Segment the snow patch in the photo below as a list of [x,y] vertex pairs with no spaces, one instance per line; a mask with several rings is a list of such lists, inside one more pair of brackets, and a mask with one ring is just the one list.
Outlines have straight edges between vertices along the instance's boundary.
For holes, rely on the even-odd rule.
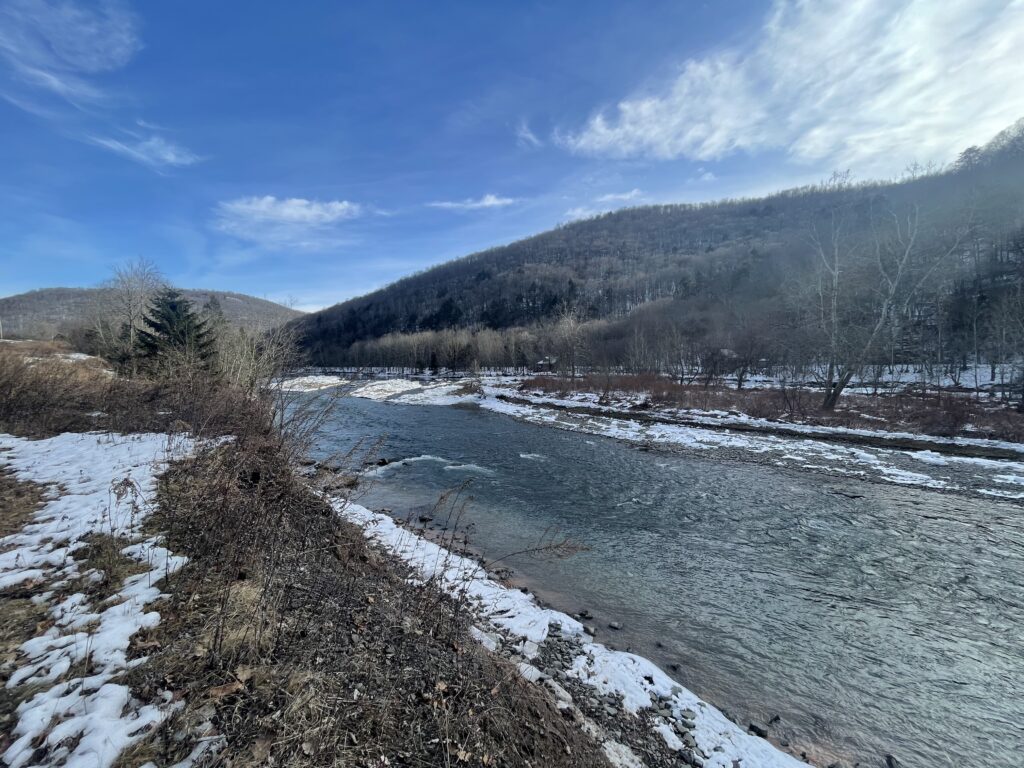
[[[166,435],[121,435],[89,433],[65,434],[37,442],[0,434],[0,463],[12,469],[19,479],[62,488],[48,492],[45,505],[20,532],[0,539],[0,586],[40,581],[49,587],[34,602],[48,605],[53,627],[21,645],[18,665],[8,681],[8,689],[35,683],[45,687],[18,707],[12,742],[1,757],[12,768],[20,768],[32,761],[40,742],[49,749],[47,765],[109,768],[120,752],[162,721],[169,712],[169,702],[145,705],[132,699],[128,688],[112,681],[124,671],[146,659],[127,660],[131,636],[160,622],[160,614],[146,608],[164,595],[155,584],[183,566],[186,558],[174,556],[154,538],[139,540],[137,529],[148,513],[157,478],[169,459],[192,449],[190,440],[170,441]],[[80,592],[51,604],[55,591],[76,577],[88,577],[74,556],[89,534],[104,534],[126,539],[121,553],[147,566],[148,571],[128,577],[115,594],[96,607]],[[83,665],[83,676],[63,680],[76,664]]]

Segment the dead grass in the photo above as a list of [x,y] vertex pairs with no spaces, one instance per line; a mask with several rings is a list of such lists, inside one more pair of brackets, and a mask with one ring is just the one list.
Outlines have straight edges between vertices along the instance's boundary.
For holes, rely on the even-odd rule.
[[78,591],[88,594],[93,602],[100,602],[119,591],[127,578],[150,570],[146,565],[133,558],[124,555],[121,550],[131,542],[123,538],[104,534],[92,534],[82,539],[87,545],[82,549],[75,552],[76,558],[80,563],[79,570],[84,574],[94,571],[100,575],[99,579],[85,578]]
[[519,388],[524,391],[535,390],[565,395],[575,392],[601,393],[604,401],[616,392],[642,397],[641,406],[702,410],[716,410],[782,421],[798,421],[806,424],[866,429],[901,431],[947,437],[960,435],[1012,441],[1024,441],[1024,415],[1008,404],[989,400],[980,400],[952,392],[922,393],[913,391],[879,395],[844,394],[838,407],[832,412],[820,410],[821,393],[795,387],[772,389],[737,389],[716,385],[683,384],[653,373],[644,375],[588,376],[573,380],[551,376],[539,376],[524,381]]
[[122,758],[123,766],[151,759],[164,764],[183,758],[188,748],[172,736],[176,729],[200,729],[224,739],[219,760],[233,765],[326,766],[605,766],[599,747],[563,717],[545,693],[522,679],[512,666],[491,656],[468,635],[470,617],[464,605],[443,595],[434,585],[411,585],[405,566],[369,546],[358,528],[344,522],[296,476],[270,445],[241,441],[181,462],[165,475],[160,488],[160,507],[151,524],[167,531],[171,548],[189,555],[190,563],[171,583],[172,601],[160,610],[165,619],[149,639],[162,647],[132,674],[132,685],[143,694],[167,687],[186,704],[178,720]]
[[32,517],[42,506],[45,494],[45,487],[36,483],[18,480],[13,471],[5,467],[0,467],[0,538],[19,532]]

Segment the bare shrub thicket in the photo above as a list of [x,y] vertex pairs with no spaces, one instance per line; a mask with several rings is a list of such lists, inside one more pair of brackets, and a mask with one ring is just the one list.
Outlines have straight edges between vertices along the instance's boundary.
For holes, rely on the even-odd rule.
[[820,410],[820,396],[801,387],[783,386],[778,388],[737,390],[729,387],[682,384],[666,377],[653,374],[611,376],[590,375],[572,382],[561,377],[539,376],[525,380],[520,387],[523,391],[536,390],[566,396],[574,392],[603,392],[601,403],[614,404],[616,395],[628,396],[651,405],[670,408],[724,411],[767,419],[796,420],[812,424],[878,429],[904,430],[942,436],[969,434],[1013,441],[1024,439],[1024,420],[1019,413],[1002,405],[954,393],[928,393],[899,391],[891,394],[847,394],[835,411]]

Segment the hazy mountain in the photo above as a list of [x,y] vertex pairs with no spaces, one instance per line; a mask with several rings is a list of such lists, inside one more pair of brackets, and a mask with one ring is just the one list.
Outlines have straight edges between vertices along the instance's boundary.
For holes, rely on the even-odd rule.
[[[102,297],[102,288],[45,288],[11,296],[0,298],[0,319],[5,337],[48,338],[87,323]],[[228,323],[256,329],[267,328],[299,317],[303,313],[267,300],[239,293],[196,289],[182,291],[196,307],[201,309],[215,300]]]
[[[756,199],[730,200],[703,204],[663,205],[630,208],[567,224],[526,239],[454,260],[401,280],[378,291],[305,316],[296,321],[315,360],[328,363],[352,360],[352,345],[395,333],[405,334],[454,328],[503,329],[549,323],[569,306],[585,320],[620,321],[651,305],[680,325],[692,324],[698,307],[704,325],[714,325],[726,306],[764,307],[765,314],[781,309],[781,296],[813,282],[818,264],[808,241],[808,222],[841,200],[855,196],[866,207],[919,212],[932,228],[969,216],[975,223],[974,237],[988,248],[1019,236],[1024,205],[1024,119],[981,147],[968,148],[948,170],[913,169],[900,181],[841,186],[823,185],[790,190]],[[953,290],[952,283],[965,275],[948,274],[949,283],[940,288],[931,285],[934,301]],[[870,216],[860,216],[857,226],[867,233]]]

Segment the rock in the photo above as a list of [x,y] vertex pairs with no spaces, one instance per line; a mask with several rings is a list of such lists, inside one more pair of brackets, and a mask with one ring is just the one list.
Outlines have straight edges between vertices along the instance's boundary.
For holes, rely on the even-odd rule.
[[615,621],[610,621],[607,626],[611,629],[616,630],[622,630],[622,623]]
[[672,718],[672,712],[668,709],[663,708],[658,710],[657,713],[660,716],[664,718]]
[[780,722],[781,718],[777,713],[769,719],[768,724],[770,726]]
[[594,618],[591,612],[586,609],[584,609],[579,612],[578,616],[582,619],[587,620]]
[[687,708],[680,713],[683,718],[690,720],[694,720],[697,716],[695,712],[691,709]]
[[767,738],[768,734],[766,729],[762,727],[755,723],[751,722],[748,727],[748,731],[753,734],[759,737],[763,738]]
[[902,764],[896,757],[891,754],[886,754],[885,757],[886,768],[902,768]]
[[390,463],[388,459],[384,458],[382,458],[377,461],[377,466],[386,466]]
[[681,736],[681,740],[685,746],[692,750],[696,749],[697,746],[694,738],[691,733],[687,732]]
[[416,519],[421,523],[425,523],[430,522],[434,519],[429,515],[421,515]]

